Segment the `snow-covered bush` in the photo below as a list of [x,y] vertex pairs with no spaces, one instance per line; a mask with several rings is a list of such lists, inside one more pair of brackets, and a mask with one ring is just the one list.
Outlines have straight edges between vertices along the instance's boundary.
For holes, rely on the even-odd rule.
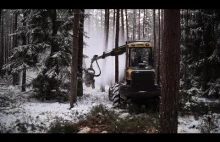
[[219,128],[219,114],[213,113],[212,114],[210,113],[206,115],[203,115],[201,122],[201,127],[200,125],[201,133],[214,133],[218,132]]
[[220,96],[220,78],[217,79],[213,81],[210,81],[208,84],[209,88],[204,92],[204,95],[207,97],[215,98],[219,98]]
[[66,122],[61,121],[63,120],[59,120],[52,124],[50,128],[49,133],[65,133],[63,132],[70,133],[68,132],[73,133],[79,132],[80,128],[86,127],[91,128],[91,131],[87,132],[89,133],[100,133],[104,131],[106,131],[109,133],[157,133],[159,119],[158,118],[158,113],[150,114],[129,115],[123,116],[125,117],[121,117],[120,113],[114,110],[109,110],[106,106],[102,105],[97,105],[99,106],[94,106],[92,109],[84,119],[80,119],[80,121],[76,123]]
[[202,93],[201,91],[202,90],[195,87],[192,88],[188,90],[181,90],[180,93],[180,105],[179,110],[182,112],[187,112],[187,113],[196,107],[198,107],[199,109],[200,105],[199,104],[195,102],[195,98],[196,98],[200,97]]
[[38,75],[37,78],[32,81],[33,88],[34,90],[34,94],[36,98],[43,100],[51,100],[64,101],[68,101],[69,98],[67,92],[62,89],[61,88],[62,81],[58,79],[54,78],[51,78],[45,75]]
[[76,133],[80,130],[79,129],[75,123],[68,122],[64,122],[64,123],[60,120],[59,119],[57,120],[51,125],[49,130],[48,133]]

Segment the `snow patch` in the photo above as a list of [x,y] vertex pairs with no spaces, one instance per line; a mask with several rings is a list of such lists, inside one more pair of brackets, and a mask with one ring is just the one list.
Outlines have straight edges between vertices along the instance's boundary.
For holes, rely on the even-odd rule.
[[129,116],[130,114],[126,112],[127,113],[123,113],[118,116],[121,118],[125,118]]
[[[58,119],[65,121],[77,122],[81,119],[85,118],[85,116],[89,113],[92,108],[93,107],[101,104],[105,105],[108,109],[112,109],[112,104],[113,103],[108,100],[108,96],[106,92],[102,92],[99,90],[100,86],[97,86],[96,89],[88,88],[84,85],[84,94],[82,97],[78,97],[78,98],[77,102],[72,109],[69,109],[69,103],[64,103],[52,102],[54,103],[34,101],[28,102],[27,101],[22,103],[22,105],[16,105],[16,107],[15,108],[7,109],[0,107],[0,109],[5,109],[0,111],[0,132],[10,132],[15,133],[22,132],[22,130],[18,129],[19,127],[18,126],[24,125],[26,128],[25,132],[32,133],[43,133],[47,132],[51,124],[52,123]],[[20,103],[21,99],[17,99],[16,103]],[[12,96],[15,96],[19,94],[14,92]]]
[[210,99],[202,97],[197,97],[199,98],[193,97],[192,98],[193,100],[197,102],[201,102],[212,103],[220,103],[220,101],[215,99]]
[[179,124],[178,125],[178,133],[200,133],[199,127],[198,124],[199,126],[199,121],[195,120],[194,116],[185,116],[183,117],[179,117],[178,120]]

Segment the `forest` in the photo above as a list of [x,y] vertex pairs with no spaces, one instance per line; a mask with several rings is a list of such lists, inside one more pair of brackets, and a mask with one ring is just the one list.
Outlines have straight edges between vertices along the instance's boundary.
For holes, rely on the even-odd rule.
[[0,133],[220,133],[220,10],[216,9],[0,9]]

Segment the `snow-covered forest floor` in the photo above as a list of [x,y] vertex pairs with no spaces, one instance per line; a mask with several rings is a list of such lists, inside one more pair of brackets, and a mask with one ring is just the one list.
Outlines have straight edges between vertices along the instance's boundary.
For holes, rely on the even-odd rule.
[[[84,94],[82,97],[78,97],[77,104],[70,111],[69,107],[69,103],[48,102],[44,102],[38,101],[33,98],[30,98],[30,93],[26,92],[26,93],[21,92],[18,88],[10,86],[8,87],[0,87],[0,132],[3,133],[47,133],[50,127],[54,122],[58,120],[62,122],[70,122],[75,123],[85,118],[92,108],[101,104],[111,111],[115,111],[120,114],[120,117],[131,116],[131,117],[139,115],[148,115],[147,113],[137,114],[129,114],[127,111],[119,109],[112,109],[112,102],[108,100],[108,92],[100,92],[100,86],[96,86],[96,89],[88,88],[84,87]],[[179,116],[178,133],[199,133],[203,132],[220,133],[220,114],[214,113],[209,115],[201,115],[197,117],[190,115],[185,115]],[[204,99],[199,99],[199,101],[207,101]],[[210,116],[210,120],[208,117],[206,116]]]

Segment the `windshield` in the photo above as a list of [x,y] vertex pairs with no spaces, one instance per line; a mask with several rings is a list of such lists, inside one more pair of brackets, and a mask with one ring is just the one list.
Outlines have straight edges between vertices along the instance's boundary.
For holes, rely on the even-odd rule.
[[130,67],[137,67],[141,64],[139,63],[143,63],[140,65],[144,65],[145,67],[150,66],[152,66],[152,49],[150,48],[130,48]]

